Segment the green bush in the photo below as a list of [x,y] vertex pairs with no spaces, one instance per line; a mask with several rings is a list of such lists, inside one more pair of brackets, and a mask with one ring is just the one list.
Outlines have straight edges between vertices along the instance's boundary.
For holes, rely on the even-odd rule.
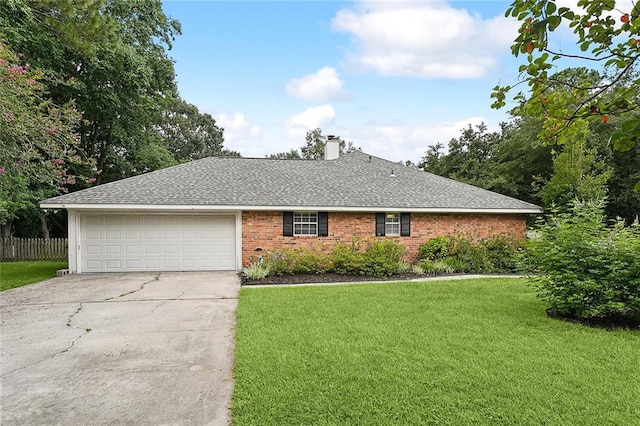
[[376,241],[369,245],[363,256],[363,261],[361,269],[362,273],[369,276],[380,277],[394,275],[397,271],[398,265],[404,253],[404,246],[394,240],[388,239]]
[[557,215],[547,222],[539,225],[537,237],[530,241],[529,248],[533,253],[533,257],[539,259],[540,276],[534,279],[540,298],[548,303],[552,314],[589,320],[608,319],[615,321],[631,321],[636,324],[640,324],[640,226],[625,227],[623,221],[618,221],[609,227],[603,222],[604,216],[601,206],[591,204],[575,205],[571,212]]
[[428,260],[432,261],[437,260],[441,260],[449,255],[449,250],[451,247],[452,241],[452,237],[442,236],[433,238],[419,246],[418,256],[419,260]]
[[480,243],[485,250],[488,262],[492,265],[492,272],[514,272],[518,270],[518,260],[523,247],[523,242],[516,240],[511,237],[501,235],[497,235],[482,241]]
[[452,240],[451,248],[449,250],[449,258],[453,258],[457,260],[456,268],[456,272],[485,273],[493,272],[493,266],[490,261],[486,249],[482,245],[469,240],[458,237]]
[[284,249],[267,253],[264,258],[264,262],[269,265],[270,269],[271,275],[315,274],[320,274],[328,272],[332,270],[332,262],[330,256],[317,249],[297,248],[299,249]]
[[362,274],[362,266],[364,262],[364,256],[361,250],[358,242],[354,241],[351,245],[340,244],[336,244],[333,249],[332,254],[333,269],[336,273],[345,275],[350,274]]
[[455,265],[456,272],[483,273],[504,272],[515,272],[518,255],[519,242],[505,236],[495,236],[486,240],[475,242],[470,239],[458,236],[449,237],[438,237],[431,239],[419,247],[419,259],[423,261],[443,261],[447,258],[453,258],[457,261]]

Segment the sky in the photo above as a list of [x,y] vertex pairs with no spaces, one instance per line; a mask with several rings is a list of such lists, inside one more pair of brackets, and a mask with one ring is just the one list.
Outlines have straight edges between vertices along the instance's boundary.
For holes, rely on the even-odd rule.
[[518,61],[510,55],[510,45],[517,35],[518,22],[503,15],[511,1],[448,1],[442,0],[400,1],[276,1],[163,0],[165,14],[181,22],[182,35],[177,37],[169,54],[174,60],[181,97],[212,116],[224,130],[225,148],[240,152],[243,157],[262,157],[304,146],[306,131],[320,127],[324,135],[335,135],[353,143],[367,153],[394,161],[420,161],[429,146],[459,136],[462,128],[483,122],[492,130],[497,130],[500,122],[508,119],[507,109],[492,111],[490,93],[495,84],[510,84],[517,81]]

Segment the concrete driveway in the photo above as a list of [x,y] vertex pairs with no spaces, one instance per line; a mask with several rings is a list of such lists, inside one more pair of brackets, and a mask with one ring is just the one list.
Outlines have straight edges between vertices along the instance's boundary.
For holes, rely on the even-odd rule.
[[19,424],[154,424],[225,425],[230,421],[229,404],[233,385],[232,374],[236,306],[240,283],[234,272],[197,272],[193,273],[142,273],[70,275],[0,293],[1,324],[0,411],[2,425]]

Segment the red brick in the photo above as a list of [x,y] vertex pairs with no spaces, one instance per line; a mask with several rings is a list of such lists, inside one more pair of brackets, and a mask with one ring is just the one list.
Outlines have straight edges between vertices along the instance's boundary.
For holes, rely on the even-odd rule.
[[[242,215],[242,263],[246,266],[257,253],[255,249],[259,247],[265,251],[285,248],[318,248],[328,251],[337,243],[350,243],[355,236],[365,242],[375,240],[375,213],[329,212],[329,233],[328,237],[302,236],[282,237],[282,212],[270,211],[244,211]],[[380,237],[397,239],[407,248],[406,259],[411,260],[416,258],[419,245],[437,236],[453,235],[462,236],[475,240],[485,239],[497,235],[503,235],[518,239],[525,238],[526,220],[525,215],[477,214],[445,214],[411,213],[411,237]]]

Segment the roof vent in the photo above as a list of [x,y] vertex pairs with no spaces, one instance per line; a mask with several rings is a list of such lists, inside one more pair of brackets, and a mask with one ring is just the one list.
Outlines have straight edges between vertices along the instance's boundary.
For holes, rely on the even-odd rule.
[[324,151],[324,156],[325,160],[331,160],[339,158],[339,149],[340,141],[339,137],[332,135],[328,135]]

